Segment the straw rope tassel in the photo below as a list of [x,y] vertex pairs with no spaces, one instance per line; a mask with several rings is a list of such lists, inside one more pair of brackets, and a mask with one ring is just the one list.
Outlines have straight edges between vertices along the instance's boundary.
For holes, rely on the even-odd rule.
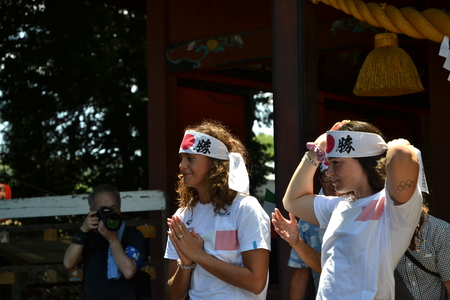
[[353,93],[358,96],[395,96],[419,92],[424,90],[416,68],[412,60],[404,50],[398,47],[398,41],[396,33],[383,33],[375,35],[375,49],[371,51],[364,62],[359,74]]
[[315,4],[322,2],[344,12],[345,13],[351,15],[360,21],[364,21],[375,27],[382,28],[398,34],[404,34],[416,39],[428,39],[435,42],[441,43],[445,35],[450,37],[450,15],[441,10],[434,8],[430,8],[425,10],[421,13],[414,9],[409,7],[405,7],[400,9],[390,5],[382,5],[372,2],[366,3],[360,0],[310,0]]

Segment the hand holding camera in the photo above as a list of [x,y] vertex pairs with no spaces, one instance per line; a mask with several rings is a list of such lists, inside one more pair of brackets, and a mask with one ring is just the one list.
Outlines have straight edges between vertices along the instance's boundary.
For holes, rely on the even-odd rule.
[[96,211],[93,211],[89,212],[80,228],[80,230],[86,233],[87,233],[98,228],[99,224],[99,219]]
[[118,231],[120,228],[123,222],[119,214],[117,213],[111,208],[104,206],[102,206],[95,216],[97,216],[100,221],[102,221],[106,228],[111,231]]
[[118,231],[121,226],[123,221],[119,214],[112,209],[106,206],[102,206],[99,211],[93,211],[89,212],[82,225],[80,228],[83,232],[88,232],[92,230],[96,230],[99,229],[100,221],[102,221],[104,225],[104,228],[110,231]]

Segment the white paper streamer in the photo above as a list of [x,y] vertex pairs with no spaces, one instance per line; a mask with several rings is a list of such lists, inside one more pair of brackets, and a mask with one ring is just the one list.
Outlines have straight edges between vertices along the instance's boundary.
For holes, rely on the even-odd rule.
[[450,56],[448,57],[447,57],[443,66],[444,68],[445,69],[450,71]]
[[440,47],[439,55],[446,58],[449,56],[449,37],[446,36],[445,35]]
[[[441,44],[439,52],[439,55],[445,58],[445,62],[444,63],[443,68],[449,71],[450,71],[450,54],[449,37],[445,36]],[[450,74],[447,80],[450,81]]]

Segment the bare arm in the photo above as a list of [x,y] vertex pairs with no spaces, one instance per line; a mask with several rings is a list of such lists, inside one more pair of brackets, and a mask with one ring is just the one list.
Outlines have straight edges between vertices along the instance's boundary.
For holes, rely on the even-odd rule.
[[110,248],[111,248],[115,263],[125,279],[129,280],[134,276],[137,270],[137,266],[135,261],[126,254],[121,242],[118,237],[117,231],[111,231],[107,229],[103,222],[100,222],[98,229],[99,233],[106,239],[108,240]]
[[308,245],[303,239],[301,239],[298,233],[298,225],[296,221],[295,216],[291,213],[289,214],[290,220],[284,218],[279,210],[275,209],[274,213],[272,213],[272,222],[274,226],[276,232],[285,240],[289,243],[289,244],[297,253],[304,262],[308,266],[315,271],[320,274],[321,272],[321,253],[316,250]]
[[[318,165],[317,154],[312,151],[308,151],[303,157],[292,177],[282,201],[285,209],[296,216],[314,225],[319,225],[318,221],[314,212],[314,199],[315,197],[314,192],[313,179],[317,168],[310,163],[306,157],[308,156],[314,162]],[[324,133],[315,140],[314,144],[316,144],[322,152],[326,153],[326,133]],[[336,122],[330,130],[337,130],[341,126],[349,122],[349,121]]]
[[[264,290],[267,280],[269,260],[269,251],[265,249],[259,249],[242,252],[243,266],[233,265],[218,259],[203,250],[203,241],[201,237],[194,232],[189,231],[178,216],[175,216],[167,221],[170,229],[168,234],[182,261],[182,265],[188,265],[193,262],[197,263],[214,276],[227,283],[251,292],[255,294],[259,294]],[[169,282],[173,287],[175,282],[181,283],[182,289],[185,285],[185,281],[180,281],[176,278],[171,278]],[[176,271],[174,276],[178,276],[180,272]]]
[[[312,224],[319,225],[318,221],[314,212],[314,200],[315,196],[313,192],[313,179],[317,168],[308,162],[304,156],[293,175],[287,188],[282,201],[285,209],[296,216]],[[317,162],[317,155],[311,151],[308,151],[310,158]]]
[[167,284],[168,286],[169,299],[174,300],[184,300],[188,296],[188,292],[190,287],[190,282],[192,270],[191,269],[183,270],[177,267],[177,263],[176,260],[169,260],[168,265],[168,277],[169,279]]
[[[264,249],[257,249],[243,252],[242,254],[244,266],[233,265],[218,259],[211,255],[205,253],[196,259],[196,263],[201,266],[210,273],[219,279],[231,285],[247,290],[257,295],[261,293],[265,287],[267,279],[269,259],[269,251]],[[176,266],[176,260],[169,260],[169,277],[168,284],[170,299],[183,299],[187,296],[190,284],[191,270],[182,270]]]
[[291,246],[297,253],[306,264],[312,269],[319,274],[321,274],[321,253],[316,250],[308,245],[304,240],[299,237],[298,238],[296,243],[291,245]]
[[291,278],[290,289],[290,300],[305,300],[306,298],[309,280],[309,275],[310,269],[308,268],[296,268]]
[[407,140],[402,139],[394,140],[388,143],[388,148],[386,156],[386,189],[396,205],[400,205],[407,202],[412,196],[415,191],[419,173],[419,164],[418,159],[412,147]]
[[[65,253],[64,258],[63,264],[66,269],[72,269],[79,265],[82,260],[82,253],[85,246],[80,244],[71,243]],[[86,234],[92,230],[98,228],[99,220],[96,216],[95,218],[96,211],[91,211],[93,212],[89,212],[80,228],[81,232]]]
[[82,260],[82,252],[84,248],[84,245],[81,245],[72,243],[65,252],[63,264],[66,269],[72,269],[79,265]]
[[244,266],[233,265],[218,259],[211,255],[205,253],[196,258],[196,262],[212,274],[223,281],[235,286],[251,292],[256,295],[260,294],[265,289],[268,274],[269,256],[269,251],[265,249],[257,249],[243,252],[242,253],[243,262]]
[[121,243],[119,239],[115,239],[115,240],[110,241],[110,245],[113,255],[116,264],[121,273],[123,274],[124,278],[128,280],[132,278],[135,274],[137,270],[137,266],[135,261],[126,254]]

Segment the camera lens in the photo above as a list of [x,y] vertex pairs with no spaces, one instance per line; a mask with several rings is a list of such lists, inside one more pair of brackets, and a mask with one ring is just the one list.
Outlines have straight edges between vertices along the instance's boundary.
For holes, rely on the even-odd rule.
[[114,214],[110,214],[112,215],[107,216],[104,221],[105,225],[109,230],[114,231],[118,230],[120,227],[122,223],[122,221],[119,215]]

